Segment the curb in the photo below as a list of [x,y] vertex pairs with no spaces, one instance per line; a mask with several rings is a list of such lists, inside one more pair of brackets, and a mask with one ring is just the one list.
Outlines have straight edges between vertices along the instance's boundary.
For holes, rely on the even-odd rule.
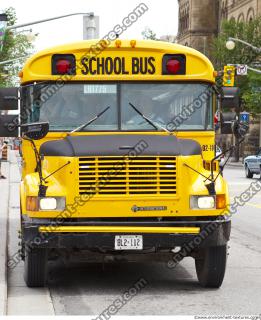
[[226,167],[241,168],[242,168],[243,170],[244,166],[243,164],[239,162],[240,163],[232,163],[230,162],[226,164]]
[[[6,315],[7,309],[7,268],[8,246],[8,219],[9,197],[9,192],[10,170],[10,163],[5,161],[5,169],[7,178],[6,182],[6,188],[3,188],[4,192],[2,193],[4,196],[3,203],[1,204],[0,219],[1,217],[0,229],[2,241],[2,245],[0,251],[0,308],[0,316]],[[3,167],[3,162],[2,165]]]

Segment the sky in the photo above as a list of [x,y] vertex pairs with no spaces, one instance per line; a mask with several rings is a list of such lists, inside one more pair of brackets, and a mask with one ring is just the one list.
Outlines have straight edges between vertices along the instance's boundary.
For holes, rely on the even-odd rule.
[[[17,24],[26,23],[61,15],[79,12],[85,13],[92,12],[100,18],[100,39],[115,27],[114,26],[121,23],[123,18],[127,16],[142,2],[149,8],[139,19],[120,36],[120,38],[135,39],[142,39],[141,33],[147,25],[156,33],[157,37],[164,35],[176,35],[178,26],[178,0],[144,0],[139,1],[133,0],[75,0],[71,1],[59,0],[45,0],[41,1],[33,0],[0,0],[0,11],[12,6],[16,9],[17,17]],[[39,33],[34,43],[36,51],[64,43],[82,40],[83,36],[83,19],[81,15],[43,23],[29,27],[23,29],[32,29],[34,33]]]

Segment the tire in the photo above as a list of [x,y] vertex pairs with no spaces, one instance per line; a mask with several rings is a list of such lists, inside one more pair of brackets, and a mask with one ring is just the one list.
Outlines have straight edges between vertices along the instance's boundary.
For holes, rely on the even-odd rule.
[[227,254],[227,245],[219,246],[206,248],[201,250],[199,257],[195,259],[195,263],[197,276],[199,282],[202,287],[215,288],[219,288],[222,284],[224,277],[226,268]]
[[47,251],[46,249],[38,248],[33,248],[26,250],[24,262],[24,278],[25,282],[28,287],[43,287],[45,286],[47,271]]
[[245,165],[245,172],[246,178],[253,178],[253,172],[252,174],[248,167],[249,166]]

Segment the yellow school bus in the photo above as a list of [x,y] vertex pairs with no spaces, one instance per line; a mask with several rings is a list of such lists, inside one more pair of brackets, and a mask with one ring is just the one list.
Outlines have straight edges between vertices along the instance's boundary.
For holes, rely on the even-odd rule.
[[228,241],[230,236],[230,221],[227,208],[229,199],[227,185],[219,171],[219,165],[215,158],[215,135],[213,120],[218,101],[215,85],[215,72],[209,59],[195,50],[181,45],[155,41],[117,39],[110,43],[91,41],[83,41],[50,48],[33,55],[26,63],[20,74],[21,81],[20,96],[20,118],[22,125],[22,179],[20,191],[21,203],[21,232],[25,279],[29,287],[42,286],[46,283],[48,259],[54,255],[86,255],[90,261],[105,261],[109,259],[165,261],[167,268],[174,268],[183,257],[190,256],[194,257],[198,279],[201,285],[207,287],[220,287],[225,273]]

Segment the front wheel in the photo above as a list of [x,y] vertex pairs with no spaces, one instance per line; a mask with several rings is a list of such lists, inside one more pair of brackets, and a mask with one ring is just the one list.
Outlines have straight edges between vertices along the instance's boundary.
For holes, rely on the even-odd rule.
[[195,263],[198,280],[201,286],[205,287],[214,288],[219,288],[222,284],[224,277],[226,268],[227,254],[227,245],[222,246],[211,247],[200,250],[199,255],[195,260]]
[[47,270],[47,251],[46,249],[38,248],[31,248],[27,251],[26,249],[24,260],[24,278],[25,282],[28,287],[43,287],[45,286]]
[[252,174],[248,167],[249,166],[245,165],[245,172],[246,178],[253,178],[253,172]]

